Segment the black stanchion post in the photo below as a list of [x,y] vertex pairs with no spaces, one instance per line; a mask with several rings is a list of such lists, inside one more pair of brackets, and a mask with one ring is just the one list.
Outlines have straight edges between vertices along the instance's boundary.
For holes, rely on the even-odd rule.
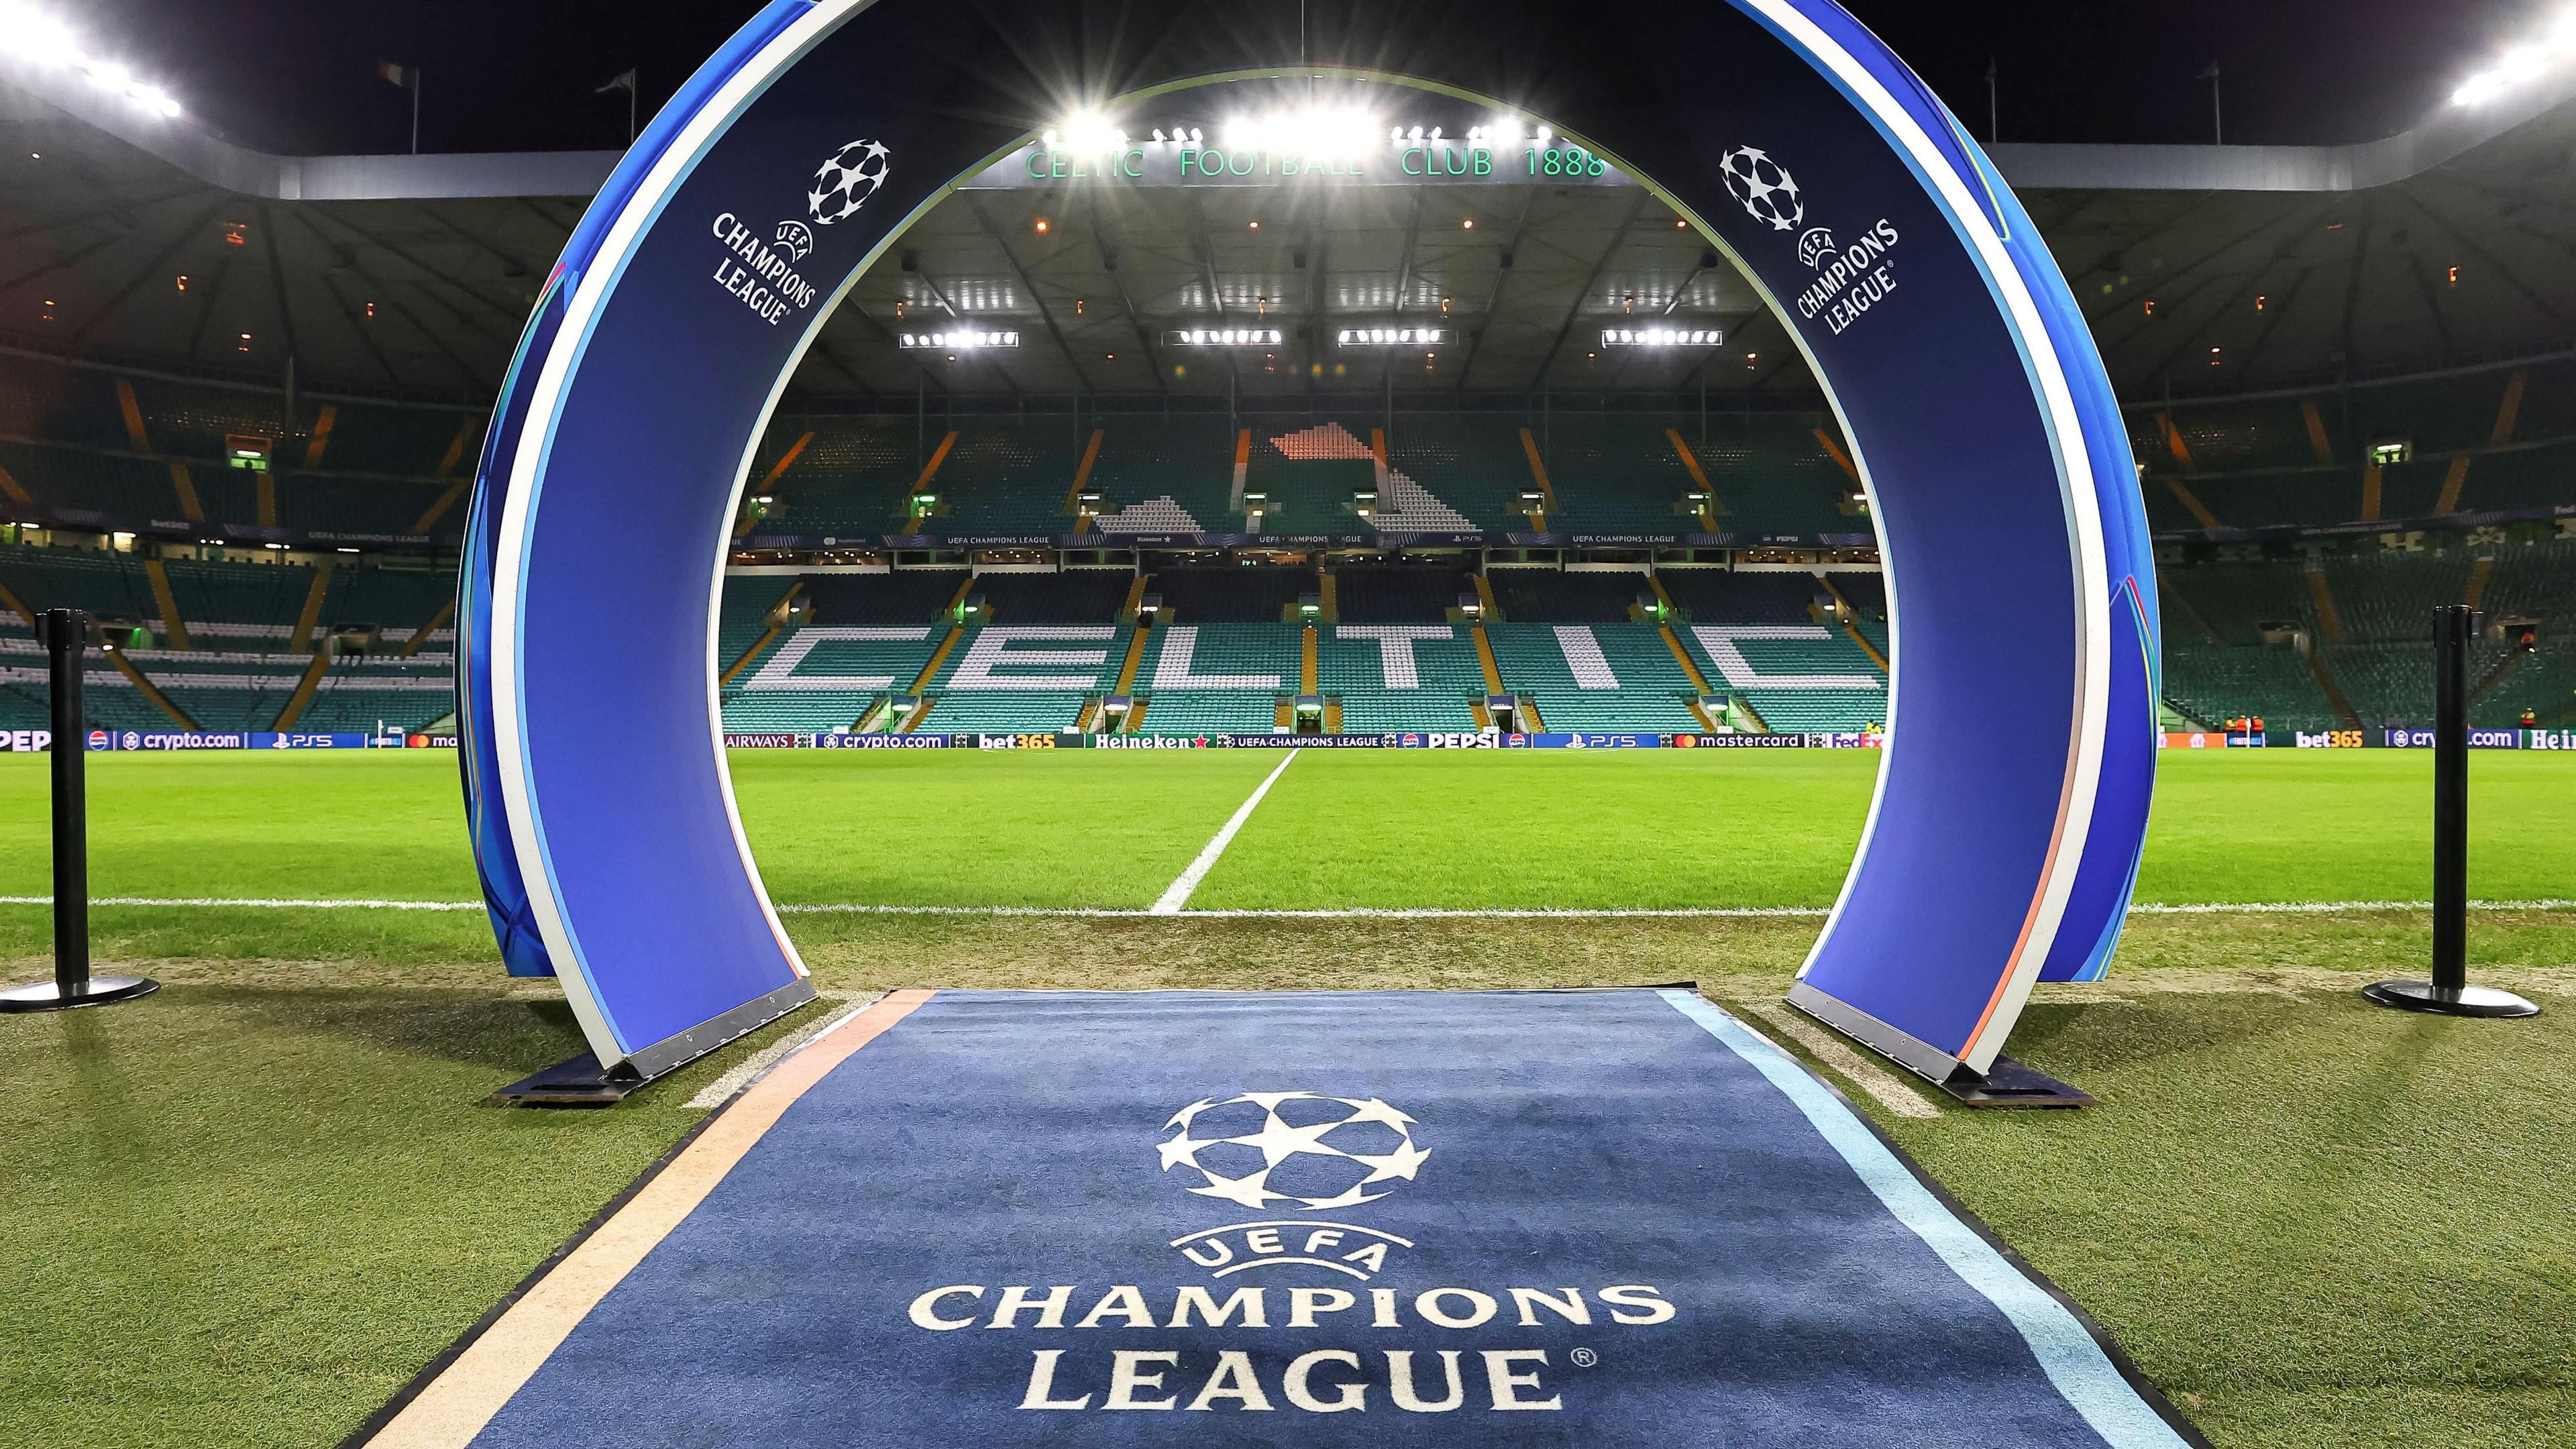
[[158,989],[157,980],[125,975],[92,976],[89,960],[85,785],[86,727],[82,692],[88,616],[78,609],[51,609],[40,618],[50,670],[52,728],[50,744],[55,979],[0,991],[0,1011],[17,1012],[58,1010],[131,999]]
[[87,617],[81,610],[48,610],[46,645],[50,667],[52,732],[50,758],[53,910],[56,983],[60,997],[68,998],[86,994],[90,981],[87,907],[84,673]]
[[2436,720],[2432,916],[2432,981],[2381,981],[2364,988],[2365,997],[2386,1007],[2459,1016],[2514,1017],[2536,1015],[2539,1007],[2514,993],[2469,985],[2466,980],[2468,770],[2468,656],[2475,633],[2475,611],[2466,605],[2443,605],[2434,610]]

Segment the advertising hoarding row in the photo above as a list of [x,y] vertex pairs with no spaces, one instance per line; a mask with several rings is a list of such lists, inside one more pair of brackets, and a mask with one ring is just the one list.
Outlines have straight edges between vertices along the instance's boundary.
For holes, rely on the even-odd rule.
[[[2162,738],[2166,749],[2268,748],[2333,749],[2385,748],[2429,749],[2437,745],[2435,730],[2390,728],[2385,730],[2273,731],[2248,733],[2167,731]],[[2473,729],[2468,732],[2468,746],[2474,749],[2576,750],[2576,730],[2512,729]]]
[[[87,732],[84,743],[89,751],[306,750],[318,749],[415,748],[455,748],[457,741],[452,733],[433,734],[420,732],[375,736],[364,733],[231,732],[189,731],[154,732],[94,729]],[[53,746],[50,730],[0,730],[0,752],[44,752]]]
[[1096,735],[1079,732],[1016,734],[850,734],[728,733],[724,739],[729,748],[921,749],[946,748],[992,751],[1042,749],[1179,750],[1215,748],[1299,749],[1581,749],[1783,747],[1852,749],[1881,747],[1883,737],[1874,733],[1689,734],[1574,732],[1515,734],[1486,730],[1393,732],[1326,735],[1217,733],[1198,735]]
[[[1008,735],[727,733],[728,748],[923,749],[1113,749],[1286,748],[1619,749],[1664,747],[1688,749],[1881,748],[1881,734],[1846,732],[1696,734],[1576,733],[1508,734],[1489,732],[1402,732],[1340,735],[1244,734],[1125,736],[1068,732]],[[360,733],[228,732],[148,732],[92,730],[86,740],[91,751],[283,750],[456,747],[456,735],[417,732],[379,737]],[[2434,731],[2391,729],[2381,731],[2165,732],[2164,746],[2175,749],[2262,748],[2337,749],[2434,747]],[[2576,730],[2484,729],[2470,731],[2470,748],[2576,751]],[[44,752],[52,747],[50,730],[0,730],[0,752]]]
[[1867,532],[1711,532],[1672,530],[1619,532],[1516,532],[1504,530],[1415,531],[1353,529],[1331,532],[1128,531],[1076,534],[1026,533],[825,534],[779,531],[755,532],[736,541],[751,550],[789,552],[831,549],[1011,548],[1096,550],[1102,548],[1272,549],[1285,546],[1322,548],[1637,547],[1747,548],[1779,547],[1868,549],[1877,547],[1877,535]]

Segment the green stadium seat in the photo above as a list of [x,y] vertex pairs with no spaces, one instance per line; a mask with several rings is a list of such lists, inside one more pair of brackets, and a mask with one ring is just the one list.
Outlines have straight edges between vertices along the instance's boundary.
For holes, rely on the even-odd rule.
[[1775,732],[1813,731],[1848,732],[1888,720],[1886,676],[1841,629],[1813,624],[1728,625],[1697,622],[1680,631],[1712,687],[1738,693]]
[[1468,627],[1448,625],[1371,625],[1335,624],[1318,630],[1318,672],[1320,693],[1339,697],[1342,733],[1398,731],[1455,731],[1475,728],[1468,700],[1484,696],[1485,682]]
[[1352,623],[1436,623],[1448,621],[1448,611],[1474,590],[1472,575],[1464,568],[1412,565],[1342,567],[1334,570],[1338,621]]
[[919,729],[931,732],[1049,732],[1075,728],[1088,698],[1108,692],[1123,662],[1133,628],[1119,625],[998,625],[969,629],[944,662],[927,691],[933,701]]
[[1180,568],[1159,570],[1148,579],[1147,592],[1159,597],[1171,617],[1181,623],[1281,623],[1284,611],[1293,608],[1302,594],[1320,591],[1320,577],[1307,569],[1251,565],[1219,568]]
[[909,689],[947,632],[940,626],[926,623],[909,625],[808,625],[789,632],[723,690],[722,717],[730,732],[825,733],[852,728],[887,694]]
[[1134,689],[1149,700],[1140,731],[1147,734],[1270,733],[1276,728],[1276,710],[1280,696],[1298,693],[1303,628],[1294,624],[1167,625],[1152,632]]
[[1571,573],[1548,569],[1514,569],[1491,570],[1489,579],[1502,619],[1532,622],[1627,623],[1637,595],[1653,593],[1652,580],[1643,572]]
[[1636,623],[1546,624],[1507,622],[1486,626],[1500,672],[1509,692],[1535,698],[1540,719],[1549,730],[1579,732],[1692,732],[1703,727],[1684,700],[1696,691],[1671,654],[1657,625]]

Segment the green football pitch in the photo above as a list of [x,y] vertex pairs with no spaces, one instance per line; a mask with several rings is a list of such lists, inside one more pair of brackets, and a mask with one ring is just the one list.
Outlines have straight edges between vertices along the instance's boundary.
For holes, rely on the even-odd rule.
[[[93,895],[95,936],[99,958],[163,978],[158,996],[116,1009],[0,1022],[0,1444],[330,1445],[351,1429],[696,1122],[728,1073],[846,1002],[888,987],[1496,987],[1689,981],[1834,1079],[2004,1237],[2103,1322],[2220,1446],[2576,1444],[2576,972],[2576,759],[2483,753],[2474,760],[2471,970],[2545,1004],[2534,1022],[2466,1023],[2375,1011],[2354,988],[2424,969],[2431,759],[2411,752],[2176,752],[2165,758],[2136,917],[2108,982],[2040,990],[2011,1050],[2103,1098],[2087,1113],[1980,1114],[1947,1108],[1776,1007],[1840,882],[1866,815],[1877,757],[1864,752],[1315,752],[1295,758],[1174,918],[1146,916],[1282,757],[1272,752],[740,752],[733,771],[748,835],[799,948],[830,999],[603,1112],[559,1113],[478,1106],[489,1090],[580,1048],[553,985],[499,976],[466,849],[452,756],[423,752],[90,757]],[[0,754],[0,975],[45,975],[51,927],[43,759]]]
[[[1862,829],[1878,759],[1873,752],[1583,752],[1317,751],[1298,755],[1188,902],[1193,910],[1637,910],[1830,906]],[[1180,752],[735,752],[732,771],[746,828],[772,894],[783,904],[1134,909],[1150,907],[1282,757],[1266,750]],[[102,898],[471,901],[477,897],[452,756],[438,751],[287,755],[101,754],[90,761],[92,895]],[[2429,866],[2429,754],[2360,752],[2176,752],[2165,760],[2138,899],[2152,903],[2411,901],[2425,896]],[[2576,896],[2576,834],[2568,819],[2576,758],[2502,753],[2478,757],[2472,810],[2474,894],[2493,901]],[[491,954],[481,921],[331,923],[319,912],[260,912],[251,940],[234,940],[241,915],[219,909],[101,906],[98,929],[141,954],[361,954],[376,932],[418,931],[417,946],[472,961]],[[0,814],[13,847],[0,855],[0,896],[42,896],[48,888],[42,758],[0,755]]]

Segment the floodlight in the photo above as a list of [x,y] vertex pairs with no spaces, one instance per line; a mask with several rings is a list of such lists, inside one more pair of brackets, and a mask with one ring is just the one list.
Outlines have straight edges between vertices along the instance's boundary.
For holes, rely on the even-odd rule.
[[0,0],[0,43],[12,55],[39,65],[61,66],[76,70],[96,89],[121,96],[145,112],[166,119],[182,115],[182,108],[165,88],[145,82],[128,64],[86,52],[76,30],[27,0]]
[[1017,348],[1020,344],[1020,334],[1014,330],[971,330],[962,329],[936,332],[902,332],[897,334],[898,347],[903,350],[960,350],[994,348]]
[[1344,328],[1337,331],[1337,344],[1346,347],[1390,347],[1437,346],[1446,340],[1445,329],[1422,327],[1381,327],[1377,328]]
[[1086,111],[1068,119],[1063,128],[1067,148],[1082,154],[1098,154],[1121,148],[1125,142],[1125,133],[1113,127],[1104,115],[1093,111]]
[[2468,106],[2488,102],[2533,82],[2576,59],[2576,8],[2562,11],[2539,38],[2507,49],[2488,69],[2472,75],[2452,92],[2451,99],[2455,105]]
[[1601,336],[1601,346],[1606,347],[1712,347],[1724,345],[1723,330],[1716,328],[1683,328],[1656,326],[1643,328],[1605,328]]
[[1275,328],[1189,328],[1165,330],[1164,337],[1167,345],[1205,347],[1275,347],[1282,343],[1284,332]]
[[39,63],[56,64],[72,62],[81,56],[77,36],[65,23],[28,5],[11,0],[0,0],[0,32],[12,36],[14,51]]

